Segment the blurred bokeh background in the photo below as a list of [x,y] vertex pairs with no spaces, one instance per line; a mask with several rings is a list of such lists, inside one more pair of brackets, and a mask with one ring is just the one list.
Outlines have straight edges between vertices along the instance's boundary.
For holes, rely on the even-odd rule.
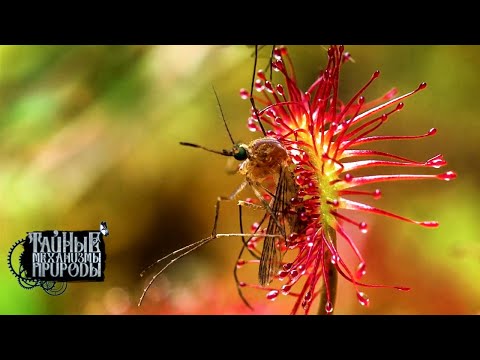
[[[281,295],[275,302],[266,301],[264,291],[245,291],[257,311],[251,312],[238,297],[232,272],[241,244],[238,238],[218,239],[177,262],[153,286],[140,309],[136,305],[147,280],[139,276],[142,269],[163,255],[203,238],[211,232],[216,196],[230,194],[242,180],[239,175],[228,175],[228,161],[223,157],[178,145],[179,141],[189,141],[220,150],[230,146],[212,89],[216,89],[234,139],[247,142],[258,136],[245,127],[250,103],[239,98],[239,88],[250,86],[253,64],[253,48],[245,46],[0,46],[0,314],[288,314],[293,302]],[[381,143],[376,148],[421,161],[442,152],[448,162],[446,169],[459,173],[456,181],[402,182],[382,185],[383,198],[369,203],[411,218],[440,221],[440,228],[430,229],[364,213],[357,217],[369,222],[369,234],[354,234],[368,263],[367,282],[409,286],[413,289],[407,293],[386,289],[367,289],[371,302],[369,309],[358,305],[352,285],[340,279],[336,314],[480,314],[480,245],[475,227],[480,208],[479,196],[480,104],[477,91],[480,78],[480,46],[345,46],[356,62],[344,65],[340,88],[341,98],[348,100],[378,68],[382,76],[367,90],[366,99],[374,99],[396,86],[402,94],[414,89],[425,80],[429,88],[406,101],[405,109],[392,117],[376,134],[414,135],[438,128],[437,136],[417,141]],[[101,220],[108,221],[110,236],[105,238],[107,255],[105,283],[69,283],[65,294],[53,298],[39,288],[23,290],[7,267],[8,249],[28,231],[53,229],[68,230],[97,229]],[[301,87],[306,88],[326,61],[325,46],[289,46]],[[238,232],[238,215],[235,203],[224,203],[218,227],[221,232]],[[270,47],[260,50],[259,66],[267,67]],[[258,213],[244,213],[245,228],[258,218]],[[255,282],[255,272],[244,269],[239,273],[248,281]],[[340,244],[340,252],[349,250]],[[379,169],[380,174],[391,170]]]

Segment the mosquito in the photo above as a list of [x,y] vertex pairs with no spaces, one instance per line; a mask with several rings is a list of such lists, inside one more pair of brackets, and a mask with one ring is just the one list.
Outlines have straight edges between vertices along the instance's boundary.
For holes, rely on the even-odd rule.
[[[221,114],[226,129],[233,147],[229,150],[215,150],[200,145],[187,142],[180,142],[181,145],[205,150],[223,156],[231,157],[240,162],[236,171],[245,178],[242,182],[230,196],[218,196],[215,207],[215,216],[212,231],[210,236],[175,251],[159,259],[142,271],[141,277],[153,266],[169,259],[171,260],[155,274],[144,289],[137,306],[140,306],[148,290],[156,279],[172,264],[193,251],[217,238],[226,237],[241,237],[243,243],[238,260],[246,249],[258,259],[257,255],[248,248],[248,243],[245,238],[259,237],[264,239],[262,252],[259,261],[258,282],[263,287],[267,287],[274,278],[281,266],[283,254],[281,249],[289,234],[299,229],[302,225],[297,212],[292,211],[291,202],[292,197],[296,194],[297,186],[295,182],[287,150],[280,141],[272,136],[268,136],[262,123],[253,96],[253,88],[257,65],[258,51],[258,46],[255,46],[255,54],[254,71],[251,85],[250,100],[252,107],[264,136],[254,140],[248,144],[236,143],[229,129],[217,94],[214,88],[213,89]],[[261,205],[252,204],[244,201],[238,200],[240,227],[240,233],[218,234],[217,229],[221,202],[234,200],[247,187],[251,188]],[[244,233],[242,222],[242,207],[250,207],[266,211],[256,231],[251,234]],[[252,308],[243,295],[237,275],[237,267],[235,266],[234,275],[240,297],[248,307]],[[268,217],[268,223],[264,233],[258,234],[257,232]],[[272,192],[268,187],[267,183],[273,179]],[[265,199],[265,194],[270,195],[270,202]]]

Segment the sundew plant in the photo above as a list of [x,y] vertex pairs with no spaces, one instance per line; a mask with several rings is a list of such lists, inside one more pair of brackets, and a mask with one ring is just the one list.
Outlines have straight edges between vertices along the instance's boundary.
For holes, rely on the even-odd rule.
[[[241,88],[240,95],[243,99],[254,99],[247,127],[254,132],[264,132],[265,136],[276,140],[285,152],[284,167],[293,180],[294,185],[283,202],[282,211],[275,214],[278,219],[291,225],[284,240],[276,240],[275,245],[281,254],[273,276],[281,285],[260,284],[237,282],[240,288],[250,287],[265,290],[267,299],[274,300],[281,294],[296,297],[291,313],[295,315],[301,308],[307,315],[314,300],[320,298],[318,314],[333,314],[338,275],[352,284],[359,303],[367,307],[370,302],[365,290],[374,287],[387,287],[408,292],[408,287],[364,283],[362,277],[366,274],[367,264],[357,246],[358,236],[347,232],[344,224],[353,224],[360,233],[368,233],[368,223],[355,221],[350,214],[354,212],[368,212],[389,217],[428,228],[436,228],[439,224],[435,221],[417,221],[357,200],[360,195],[369,196],[374,200],[381,197],[381,189],[370,191],[361,190],[363,185],[387,182],[430,180],[450,181],[457,177],[452,170],[433,175],[412,173],[411,168],[441,168],[447,164],[442,155],[437,154],[423,161],[417,161],[393,154],[375,150],[375,144],[384,141],[413,141],[435,135],[437,131],[434,127],[423,134],[414,134],[407,136],[375,135],[375,130],[393,118],[395,113],[404,109],[404,100],[426,89],[427,85],[424,81],[411,91],[401,95],[394,88],[378,99],[367,101],[364,94],[370,85],[380,77],[380,71],[375,71],[350,100],[342,101],[339,97],[339,83],[342,67],[350,63],[351,55],[344,50],[344,46],[330,46],[327,51],[328,62],[307,90],[300,89],[296,79],[294,67],[286,47],[279,47],[274,50],[271,65],[274,71],[280,74],[281,80],[274,84],[262,70],[258,71],[253,92]],[[248,249],[260,259],[265,250],[265,243],[262,251],[258,243],[268,241],[261,235],[269,233],[267,228],[254,224],[252,231],[257,235],[247,241]],[[348,266],[337,246],[337,241],[345,241],[357,257],[357,266],[353,269]],[[381,169],[387,167],[399,168],[399,174],[382,174]],[[279,180],[273,179],[271,193],[278,194]],[[355,175],[358,169],[371,169],[371,175]],[[238,266],[258,262],[239,259]]]

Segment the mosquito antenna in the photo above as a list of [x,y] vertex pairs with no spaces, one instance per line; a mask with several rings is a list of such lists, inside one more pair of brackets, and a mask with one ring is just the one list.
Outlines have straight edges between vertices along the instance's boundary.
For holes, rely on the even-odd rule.
[[216,91],[213,85],[212,84],[212,88],[216,98],[218,106],[220,110],[223,121],[226,129],[233,145],[235,145],[235,141],[234,141],[230,131],[227,125],[226,121],[221,105]]
[[196,148],[200,148],[207,151],[221,155],[226,156],[234,156],[233,152],[231,151],[224,150],[220,151],[209,149],[200,145],[186,142],[180,142],[180,145],[192,147]]
[[250,96],[250,101],[253,108],[259,124],[264,135],[265,136],[267,136],[267,134],[259,116],[253,97],[253,90],[255,79],[257,65],[258,53],[258,45],[255,45],[255,56],[253,73],[251,85]]

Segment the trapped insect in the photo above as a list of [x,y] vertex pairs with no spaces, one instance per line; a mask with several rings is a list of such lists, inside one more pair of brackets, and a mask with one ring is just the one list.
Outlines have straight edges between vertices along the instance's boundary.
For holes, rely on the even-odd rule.
[[[286,242],[289,235],[301,229],[304,225],[300,218],[301,209],[293,209],[291,201],[298,189],[295,182],[290,159],[285,148],[280,141],[267,135],[252,96],[258,56],[258,47],[255,47],[255,60],[250,95],[253,116],[256,118],[264,136],[254,140],[248,144],[236,143],[233,138],[228,127],[215,88],[213,90],[217,100],[224,124],[233,146],[230,150],[213,150],[200,145],[187,142],[180,142],[181,145],[202,149],[223,156],[232,157],[239,162],[237,172],[244,176],[244,180],[230,196],[221,196],[217,198],[213,228],[210,236],[175,251],[158,260],[145,269],[141,275],[158,263],[171,260],[155,274],[144,289],[138,304],[140,306],[148,290],[158,276],[164,272],[171,264],[198,248],[217,238],[224,237],[241,237],[243,244],[234,268],[234,275],[240,297],[250,307],[243,295],[241,290],[242,284],[238,279],[236,265],[246,248],[255,258],[259,259],[258,282],[263,287],[268,285],[280,269],[282,261],[282,249],[286,249]],[[252,190],[259,204],[239,200],[240,233],[218,234],[217,229],[221,201],[234,200],[247,186]],[[242,207],[248,207],[263,211],[264,214],[255,231],[251,234],[244,233],[242,223]],[[263,248],[260,255],[248,247],[249,243],[245,238],[256,241],[263,239]],[[267,227],[261,230],[261,225],[268,219]]]

